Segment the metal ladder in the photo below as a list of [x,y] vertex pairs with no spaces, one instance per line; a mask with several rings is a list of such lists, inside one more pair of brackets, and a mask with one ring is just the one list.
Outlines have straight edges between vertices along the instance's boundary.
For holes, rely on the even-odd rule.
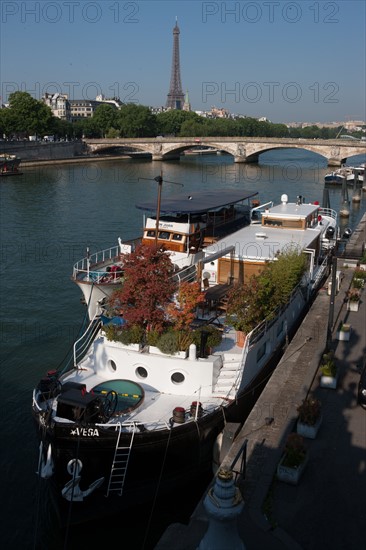
[[129,446],[120,446],[120,440],[122,427],[120,423],[115,449],[106,496],[107,498],[112,493],[117,493],[120,497],[122,494],[129,460],[135,434],[136,428],[134,424],[132,426],[132,431]]

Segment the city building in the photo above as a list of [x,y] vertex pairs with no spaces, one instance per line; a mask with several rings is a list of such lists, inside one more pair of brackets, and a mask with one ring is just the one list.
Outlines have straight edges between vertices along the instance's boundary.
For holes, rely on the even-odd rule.
[[67,94],[55,93],[56,94],[45,93],[42,97],[42,101],[50,108],[54,116],[63,120],[70,121],[71,119],[71,115],[70,102]]
[[71,117],[71,121],[74,122],[84,118],[91,118],[94,114],[95,111],[99,106],[107,103],[111,105],[112,107],[117,109],[115,102],[111,101],[105,101],[78,99],[70,100]]

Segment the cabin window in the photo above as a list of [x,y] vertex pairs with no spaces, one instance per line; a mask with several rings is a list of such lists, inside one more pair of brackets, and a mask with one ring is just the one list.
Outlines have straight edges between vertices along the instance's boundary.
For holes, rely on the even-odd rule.
[[146,233],[146,237],[155,238],[155,230],[147,230]]
[[280,220],[274,219],[264,218],[263,223],[263,225],[270,226],[282,226],[282,221]]
[[159,231],[159,239],[162,239],[169,240],[170,236],[170,233],[165,231],[161,231],[160,233]]
[[147,370],[144,367],[140,366],[138,366],[135,372],[137,377],[143,379],[147,378],[148,374]]
[[290,220],[283,220],[283,227],[290,228],[295,228],[302,229],[303,227],[303,222],[301,219],[297,220],[292,220],[288,219]]
[[181,384],[184,382],[185,378],[183,374],[179,372],[174,372],[171,377],[171,382],[172,380],[173,384]]
[[172,239],[173,241],[177,241],[181,242],[182,241],[184,236],[181,234],[174,234],[172,235]]
[[257,363],[259,363],[261,359],[265,356],[266,352],[266,347],[267,343],[264,343],[259,349],[257,353]]

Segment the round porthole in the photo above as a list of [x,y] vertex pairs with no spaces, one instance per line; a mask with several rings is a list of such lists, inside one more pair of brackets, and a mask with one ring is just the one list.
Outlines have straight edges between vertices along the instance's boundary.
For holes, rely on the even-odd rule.
[[180,384],[184,382],[185,378],[183,374],[179,372],[174,372],[171,377],[171,381],[175,384]]
[[113,360],[109,360],[108,362],[108,366],[112,371],[116,371],[117,370],[117,366],[115,362]]
[[140,366],[135,371],[137,377],[142,378],[147,378],[148,374],[147,370],[144,367]]

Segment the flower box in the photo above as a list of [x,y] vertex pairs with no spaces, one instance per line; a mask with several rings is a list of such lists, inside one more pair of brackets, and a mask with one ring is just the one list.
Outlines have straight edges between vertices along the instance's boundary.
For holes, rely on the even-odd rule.
[[352,311],[357,312],[359,308],[359,301],[353,301],[349,300],[347,303],[347,309],[348,311]]
[[322,417],[321,414],[315,424],[313,425],[306,424],[298,420],[297,425],[297,433],[302,436],[309,439],[315,439],[320,427],[320,426],[322,422]]
[[188,350],[184,351],[179,351],[173,354],[167,354],[161,351],[158,347],[150,345],[149,346],[149,353],[154,354],[166,356],[182,358],[183,359],[187,358],[188,352]]
[[348,341],[350,340],[351,332],[351,325],[349,324],[342,324],[336,334],[337,339],[340,341]]
[[321,375],[320,382],[320,386],[324,388],[332,389],[336,389],[337,388],[338,378],[338,370],[335,375],[336,376]]
[[308,453],[306,453],[305,457],[299,465],[295,467],[286,466],[283,464],[286,458],[286,454],[283,454],[279,463],[277,467],[277,479],[286,483],[294,485],[298,484],[307,464],[308,460]]
[[321,402],[317,399],[315,397],[309,396],[297,407],[297,411],[299,414],[297,425],[297,433],[303,437],[314,439],[316,436],[322,421],[321,408]]
[[118,341],[108,340],[106,337],[105,339],[109,347],[115,347],[121,349],[127,349],[133,351],[141,351],[142,347],[142,343],[137,343],[123,344],[122,342]]

